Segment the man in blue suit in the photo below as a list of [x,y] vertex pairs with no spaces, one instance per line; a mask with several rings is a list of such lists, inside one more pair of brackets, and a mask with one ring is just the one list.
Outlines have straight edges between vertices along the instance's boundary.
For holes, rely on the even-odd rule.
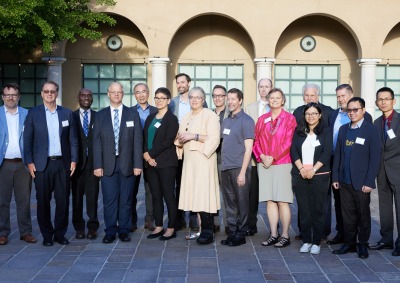
[[[54,241],[66,246],[69,242],[65,235],[68,226],[69,204],[70,178],[74,173],[78,159],[78,141],[76,125],[72,111],[56,104],[59,88],[58,84],[52,81],[47,81],[42,85],[41,95],[44,103],[30,110],[25,121],[24,134],[24,160],[34,181],[37,194],[37,215],[39,227],[43,237],[43,246],[52,246]],[[51,210],[50,203],[53,191],[56,204],[54,226],[51,221]]]
[[14,192],[17,211],[18,226],[20,234],[20,239],[28,243],[36,243],[36,239],[32,235],[32,228],[30,208],[31,184],[31,178],[23,162],[23,148],[22,135],[24,122],[28,112],[25,108],[17,106],[20,98],[19,87],[16,83],[9,83],[4,85],[2,92],[2,97],[4,104],[0,109],[0,178],[1,182],[0,193],[0,245],[7,244],[9,235],[11,230],[10,225],[10,203]]
[[124,94],[122,84],[114,82],[109,85],[107,93],[110,101],[110,106],[102,110],[97,113],[93,131],[94,166],[94,173],[97,177],[101,177],[101,184],[103,195],[105,230],[106,234],[103,239],[103,243],[109,244],[115,240],[116,233],[118,233],[121,241],[126,242],[130,241],[129,233],[131,229],[132,197],[135,178],[141,174],[143,166],[143,144],[142,129],[140,123],[139,115],[129,108],[122,104]]
[[351,252],[356,252],[356,243],[357,245],[359,258],[363,259],[368,258],[368,242],[371,230],[370,197],[370,192],[376,187],[375,180],[378,172],[380,156],[380,141],[378,132],[372,123],[364,119],[365,111],[365,102],[362,98],[354,97],[348,101],[347,110],[351,122],[342,126],[339,131],[335,152],[332,173],[332,180],[334,189],[340,189],[340,193],[344,232],[344,244],[340,249],[332,251],[335,254],[345,254]]

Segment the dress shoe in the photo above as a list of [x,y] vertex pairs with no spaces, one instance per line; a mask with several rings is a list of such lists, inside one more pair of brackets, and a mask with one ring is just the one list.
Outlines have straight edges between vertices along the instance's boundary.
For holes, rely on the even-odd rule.
[[54,238],[54,242],[56,242],[60,244],[61,245],[67,245],[69,244],[69,240],[67,238],[63,237],[62,239],[56,238]]
[[364,259],[368,258],[369,256],[368,252],[367,245],[362,244],[358,244],[357,246],[358,250],[357,253],[359,258]]
[[342,236],[338,235],[335,236],[335,237],[331,239],[326,242],[329,245],[334,245],[339,244],[344,242],[344,240]]
[[394,249],[393,244],[386,244],[382,242],[378,242],[374,245],[370,245],[369,248],[369,249],[374,250],[390,249]]
[[393,250],[392,255],[393,256],[400,256],[400,247],[397,247]]
[[78,239],[85,239],[85,235],[84,231],[79,230],[81,231],[76,231],[76,233],[75,238]]
[[169,236],[165,236],[163,235],[159,237],[159,240],[164,241],[170,240],[171,239],[176,238],[177,235],[175,231]]
[[221,243],[223,245],[229,245],[229,244],[231,241],[233,237],[233,235],[228,236],[225,240],[221,240],[220,244]]
[[89,230],[87,234],[86,238],[92,240],[97,238],[97,231],[95,230]]
[[257,227],[251,227],[253,228],[249,228],[246,232],[246,236],[254,236],[254,234],[256,234],[258,232]]
[[204,244],[210,244],[214,242],[214,233],[212,231],[208,232],[206,232],[202,231],[199,237],[196,241],[198,244],[206,245]]
[[36,243],[37,241],[37,239],[33,236],[30,234],[25,234],[27,235],[20,236],[20,240],[22,240],[26,242],[27,243]]
[[156,233],[149,234],[147,237],[147,239],[152,239],[157,238],[161,236],[165,233],[165,232],[163,228],[160,232]]
[[114,243],[112,242],[115,240],[115,236],[113,235],[108,235],[106,234],[103,239],[103,243],[108,244]]
[[246,241],[244,236],[240,237],[241,236],[237,237],[239,236],[234,236],[228,244],[230,246],[239,246],[247,243],[246,242]]
[[53,241],[50,239],[43,239],[43,246],[47,246],[48,247],[53,246]]
[[341,249],[335,250],[331,253],[335,254],[342,255],[342,254],[353,253],[357,251],[355,245],[351,245],[345,244],[340,248]]
[[119,233],[119,239],[123,242],[129,242],[131,241],[131,237],[130,239],[129,234],[125,233],[121,233],[120,235]]
[[0,236],[0,245],[6,245],[8,242],[8,238],[5,236]]
[[152,222],[146,222],[144,226],[144,229],[146,229],[152,232],[155,230],[155,227]]
[[295,240],[302,240],[302,236],[300,232],[299,235],[298,233],[295,237]]

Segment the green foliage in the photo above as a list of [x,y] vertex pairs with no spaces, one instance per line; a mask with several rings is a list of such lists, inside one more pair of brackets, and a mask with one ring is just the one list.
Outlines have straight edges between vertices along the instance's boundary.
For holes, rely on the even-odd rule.
[[41,47],[44,52],[51,52],[53,43],[64,40],[69,40],[74,43],[78,36],[94,40],[100,39],[102,35],[97,29],[100,23],[113,25],[117,22],[105,13],[94,12],[89,8],[89,4],[93,3],[100,6],[105,5],[112,6],[117,3],[113,0],[98,0],[94,1],[86,0],[0,0],[0,44],[2,47],[9,48],[17,52],[28,52]]

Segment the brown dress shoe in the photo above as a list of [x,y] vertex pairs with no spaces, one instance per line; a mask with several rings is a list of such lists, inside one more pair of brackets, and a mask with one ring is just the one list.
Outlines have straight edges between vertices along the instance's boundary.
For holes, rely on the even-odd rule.
[[32,244],[37,242],[36,238],[30,234],[27,234],[22,236],[21,235],[20,240],[26,241],[24,242],[28,243],[32,243]]
[[146,222],[144,226],[144,228],[150,231],[154,231],[155,229],[155,227],[152,222]]
[[85,232],[80,230],[78,231],[76,231],[76,233],[75,238],[78,239],[84,239],[85,237]]
[[92,240],[97,238],[97,231],[95,230],[89,230],[87,234],[86,238]]
[[0,245],[6,245],[8,241],[7,237],[5,236],[0,236]]

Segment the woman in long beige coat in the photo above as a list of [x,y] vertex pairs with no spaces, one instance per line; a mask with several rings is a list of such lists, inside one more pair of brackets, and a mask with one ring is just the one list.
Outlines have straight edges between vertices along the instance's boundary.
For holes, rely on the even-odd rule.
[[178,155],[181,155],[183,149],[184,157],[179,204],[179,209],[187,211],[199,212],[201,220],[201,233],[197,241],[200,244],[207,244],[212,243],[214,239],[213,228],[214,223],[212,214],[217,212],[220,208],[219,187],[217,167],[217,159],[216,150],[220,142],[220,130],[219,117],[212,111],[203,107],[203,102],[205,98],[205,94],[203,89],[199,87],[194,87],[189,93],[189,98],[191,110],[181,121],[176,142],[178,149]]

